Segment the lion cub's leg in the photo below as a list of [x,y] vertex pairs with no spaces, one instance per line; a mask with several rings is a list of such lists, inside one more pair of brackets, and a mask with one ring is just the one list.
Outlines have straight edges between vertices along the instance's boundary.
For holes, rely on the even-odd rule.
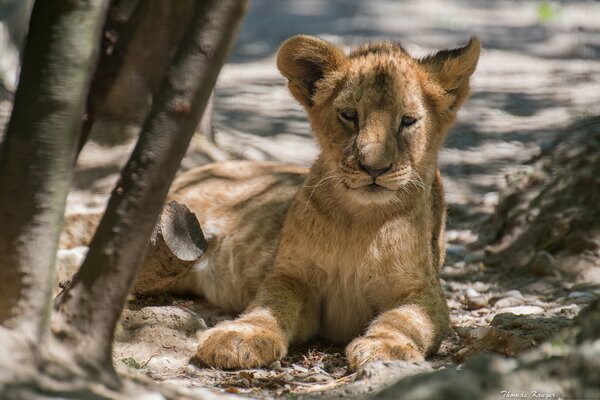
[[446,335],[448,328],[448,311],[441,287],[437,285],[419,296],[379,315],[370,325],[364,335],[353,340],[346,348],[346,352],[350,368],[354,370],[370,362],[378,360],[404,360],[413,362],[423,361],[426,355],[437,351],[441,341]]
[[255,299],[244,313],[234,321],[225,321],[200,334],[198,348],[195,359],[208,366],[227,369],[236,368],[248,368],[264,366],[283,357],[287,352],[290,341],[303,341],[316,334],[318,327],[318,314],[315,300],[303,282],[280,275],[276,275],[267,278],[260,288]]

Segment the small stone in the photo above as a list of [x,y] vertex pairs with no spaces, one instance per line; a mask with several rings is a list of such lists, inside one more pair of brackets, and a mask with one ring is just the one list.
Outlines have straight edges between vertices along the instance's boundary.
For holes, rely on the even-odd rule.
[[458,351],[455,357],[457,361],[461,362],[477,354],[485,352],[492,351],[507,355],[512,356],[532,347],[534,345],[530,339],[521,335],[517,332],[510,331],[491,326],[481,327],[472,329],[464,338],[464,343],[465,347]]
[[446,250],[447,256],[462,257],[466,252],[466,247],[463,245],[448,245]]
[[495,306],[498,308],[504,308],[522,305],[524,301],[524,299],[519,297],[515,297],[511,296],[512,297],[506,297],[496,301]]
[[531,270],[534,275],[542,277],[547,276],[553,276],[558,274],[554,257],[549,253],[545,251],[539,251],[535,256],[531,262],[530,266]]
[[534,315],[543,313],[545,310],[541,307],[537,306],[525,305],[520,306],[512,307],[505,308],[499,311],[499,313],[512,313],[516,315]]
[[571,292],[568,296],[568,298],[575,299],[592,298],[595,296],[594,294],[590,292],[578,291],[573,291],[575,292]]
[[578,283],[571,285],[567,283],[565,287],[569,290],[572,291],[592,291],[593,285],[587,282],[580,282],[582,283]]
[[141,364],[141,368],[147,369],[153,371],[162,371],[167,370],[173,367],[173,362],[177,363],[178,360],[173,360],[171,356],[155,356],[157,357],[152,357]]
[[197,369],[194,365],[190,364],[188,364],[184,367],[185,373],[185,374],[192,377],[197,375]]
[[475,310],[483,308],[487,306],[488,305],[488,301],[485,296],[475,296],[473,297],[468,297],[466,298],[464,303],[468,310]]
[[306,382],[317,383],[321,383],[330,382],[335,380],[334,378],[326,374],[319,373],[315,373],[307,376],[303,381]]
[[489,289],[489,285],[484,283],[480,281],[477,281],[472,284],[472,287],[479,292],[484,292],[488,290]]
[[544,279],[540,279],[527,285],[523,287],[524,291],[529,293],[540,294],[550,294],[556,290],[556,286]]
[[292,368],[296,371],[301,373],[305,373],[309,372],[309,369],[301,366],[297,364],[292,364]]
[[377,380],[384,381],[395,381],[400,379],[400,378],[420,373],[432,371],[431,365],[427,362],[416,363],[399,360],[390,360],[388,361],[377,361],[364,365],[357,370],[353,381],[360,381],[366,379],[377,377]]
[[499,197],[499,193],[497,192],[488,192],[483,196],[482,200],[482,204],[488,206],[496,206],[498,203]]
[[58,287],[61,282],[65,282],[71,279],[78,270],[88,251],[88,247],[83,246],[62,250],[57,251],[56,274],[56,287]]
[[477,252],[472,252],[465,255],[464,260],[467,263],[474,263],[485,260],[485,255],[483,251],[475,251]]
[[280,361],[278,360],[276,361],[275,361],[270,364],[269,364],[268,368],[277,371],[283,371],[283,369]]
[[523,298],[523,297],[522,293],[518,290],[510,290],[506,292],[505,292],[503,296],[504,297],[518,297]]
[[470,287],[466,289],[465,294],[468,297],[475,297],[480,296],[480,293],[476,290]]
[[286,382],[290,382],[294,380],[294,378],[290,373],[286,373],[282,375],[281,374],[281,379]]
[[490,369],[495,372],[502,374],[506,374],[516,369],[519,365],[518,361],[514,359],[498,358],[494,358],[490,365]]

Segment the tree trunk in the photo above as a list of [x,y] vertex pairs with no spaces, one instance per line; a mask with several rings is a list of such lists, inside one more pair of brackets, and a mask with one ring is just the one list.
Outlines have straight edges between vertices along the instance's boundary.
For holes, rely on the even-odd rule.
[[[113,371],[111,354],[114,328],[147,249],[148,241],[164,202],[171,183],[208,100],[220,69],[230,48],[246,5],[244,0],[196,1],[196,8],[188,31],[182,41],[169,71],[155,99],[137,144],[110,199],[104,216],[92,241],[87,257],[72,283],[58,298],[56,304],[57,312],[52,324],[57,341],[52,344],[60,352],[71,351],[77,362],[91,373]],[[115,383],[109,376],[100,377],[108,384]]]
[[[115,39],[113,50],[118,53],[122,44],[127,49],[114,74],[105,74],[99,67],[98,74],[103,76],[98,82],[107,81],[107,93],[97,96],[102,99],[93,112],[93,123],[88,138],[98,144],[107,145],[123,144],[137,137],[150,110],[152,102],[172,61],[181,40],[187,29],[195,7],[195,0],[166,1],[162,0],[137,0],[138,7],[144,7],[142,18],[136,18],[134,13],[127,17],[131,11],[127,12],[130,4],[135,4],[136,0],[114,0],[119,10],[112,28],[107,25],[107,35]],[[116,59],[111,55],[106,57],[107,64],[116,65]],[[125,40],[121,33],[129,30],[130,39]],[[117,31],[115,36],[108,31]]]
[[108,2],[104,0],[82,1],[59,0],[36,2],[33,10],[14,107],[0,152],[0,323],[6,327],[19,330],[34,340],[44,331],[47,325],[57,243],[62,226],[65,203],[72,171],[72,161],[76,146],[80,122],[90,81],[91,71],[95,63],[100,34]]
[[[92,80],[91,86],[87,100],[85,116],[82,124],[78,147],[78,154],[87,141],[89,134],[99,112],[122,67],[125,56],[128,52],[133,34],[146,14],[148,7],[148,2],[143,0],[113,0],[109,14],[103,30],[104,35],[101,48],[100,57]],[[118,19],[119,8],[132,10],[126,20]]]

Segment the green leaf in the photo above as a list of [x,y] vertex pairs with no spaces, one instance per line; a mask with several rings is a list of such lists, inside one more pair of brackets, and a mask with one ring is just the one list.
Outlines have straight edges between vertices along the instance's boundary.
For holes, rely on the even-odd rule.
[[133,358],[129,357],[119,360],[122,362],[130,368],[135,369],[140,369],[142,368],[140,364]]

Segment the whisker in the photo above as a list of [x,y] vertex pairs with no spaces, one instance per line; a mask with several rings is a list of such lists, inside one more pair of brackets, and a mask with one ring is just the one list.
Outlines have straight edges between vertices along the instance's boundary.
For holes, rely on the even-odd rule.
[[305,212],[308,207],[311,199],[317,187],[327,182],[340,177],[334,172],[330,172],[332,173],[327,174],[320,179],[315,185],[304,185],[304,187],[313,188],[306,202],[305,208],[304,210]]

